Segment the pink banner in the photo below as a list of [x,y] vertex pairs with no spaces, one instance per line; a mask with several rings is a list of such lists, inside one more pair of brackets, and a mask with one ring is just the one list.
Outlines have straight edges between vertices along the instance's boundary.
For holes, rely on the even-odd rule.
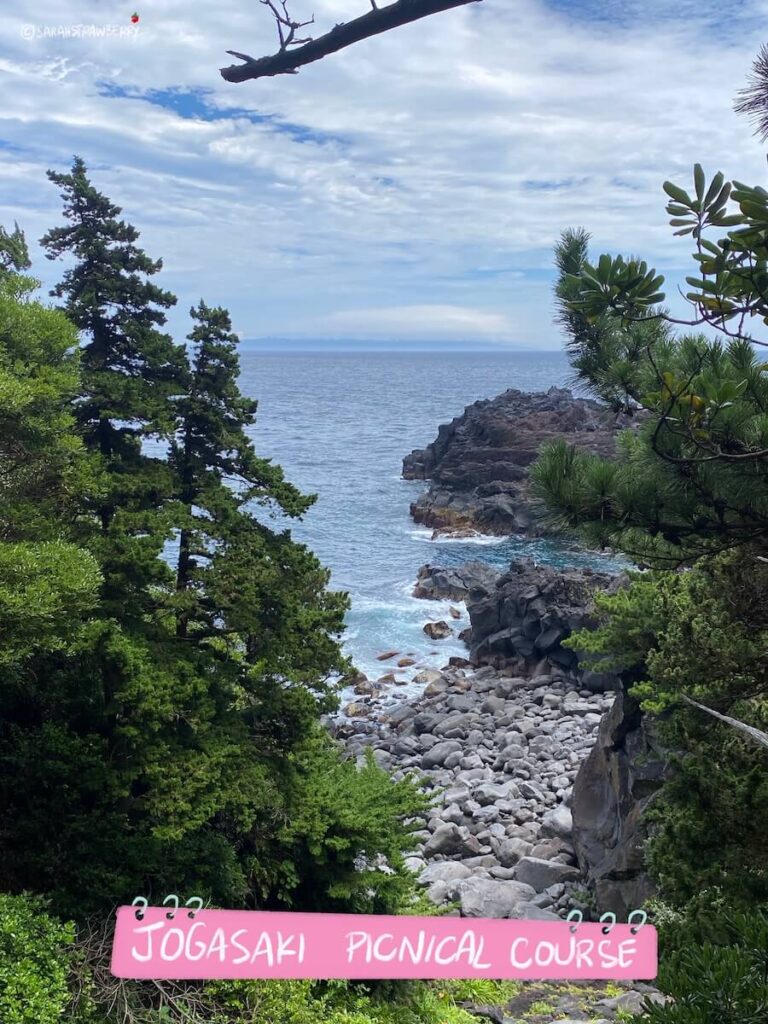
[[118,908],[111,971],[117,977],[140,979],[386,979],[407,978],[430,979],[654,979],[657,972],[657,935],[654,927],[617,924],[606,930],[603,924],[438,917],[408,917],[207,910],[196,912],[192,918],[183,907],[169,917],[169,909],[149,907],[138,920],[136,906]]

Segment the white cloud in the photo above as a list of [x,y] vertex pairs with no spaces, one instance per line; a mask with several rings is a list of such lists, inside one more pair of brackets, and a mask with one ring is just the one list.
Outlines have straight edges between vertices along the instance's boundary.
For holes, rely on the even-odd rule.
[[411,306],[350,310],[331,314],[317,323],[319,336],[333,336],[340,333],[343,337],[355,337],[362,340],[407,337],[417,339],[507,341],[513,339],[513,326],[504,314],[451,305],[416,305]]
[[[230,306],[236,327],[247,336],[339,333],[420,338],[432,331],[555,347],[562,343],[551,321],[551,247],[563,227],[583,224],[592,232],[595,250],[639,253],[678,280],[689,270],[687,241],[673,238],[664,212],[663,179],[687,183],[694,160],[746,181],[765,182],[765,152],[730,106],[763,39],[766,1],[610,4],[594,0],[534,0],[524,5],[485,0],[357,45],[293,75],[230,86],[218,76],[229,48],[260,54],[274,50],[273,27],[265,9],[239,0],[192,4],[187,0],[154,0],[143,9],[137,37],[21,39],[22,25],[123,24],[131,13],[105,0],[48,0],[43,8],[29,0],[5,0],[0,17],[0,170],[3,184],[0,223],[18,219],[33,240],[61,219],[57,194],[43,172],[66,167],[75,151],[92,167],[92,177],[138,227],[150,255],[165,257],[164,283],[180,295],[171,325],[186,334],[186,309],[200,297]],[[208,105],[263,119],[196,120],[142,99],[105,96],[105,82],[132,90],[205,90]],[[315,11],[318,31],[363,12],[367,0],[292,0],[296,14]],[[38,273],[51,284],[61,272],[33,247]]]

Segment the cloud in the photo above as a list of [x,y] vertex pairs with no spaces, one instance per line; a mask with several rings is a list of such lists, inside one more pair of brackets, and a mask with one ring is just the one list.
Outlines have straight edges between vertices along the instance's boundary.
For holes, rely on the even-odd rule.
[[[65,168],[76,151],[85,158],[95,181],[138,227],[149,254],[164,257],[164,284],[180,295],[170,323],[182,335],[187,332],[186,309],[200,298],[230,307],[235,325],[246,336],[308,336],[335,328],[370,333],[385,330],[416,339],[432,328],[486,340],[490,335],[529,346],[560,347],[551,308],[552,246],[564,227],[582,225],[592,231],[594,250],[638,253],[670,275],[671,290],[690,271],[688,243],[671,235],[660,185],[666,177],[686,185],[694,161],[748,182],[765,180],[765,152],[730,106],[763,39],[767,0],[603,2],[587,0],[482,1],[357,45],[293,75],[230,86],[217,73],[232,48],[259,55],[274,50],[273,25],[261,6],[232,0],[209,4],[156,0],[140,10],[140,30],[132,36],[22,38],[22,31],[123,23],[131,13],[103,0],[5,0],[0,13],[0,223],[18,219],[33,241],[61,219],[58,197],[44,170]],[[315,13],[318,31],[363,12],[367,0],[292,0],[297,14]],[[32,245],[37,271],[48,287],[62,272]]]
[[317,323],[318,337],[331,336],[355,337],[362,340],[406,337],[416,339],[476,340],[501,342],[513,339],[513,326],[504,314],[452,305],[417,305],[409,306],[351,310],[333,313]]

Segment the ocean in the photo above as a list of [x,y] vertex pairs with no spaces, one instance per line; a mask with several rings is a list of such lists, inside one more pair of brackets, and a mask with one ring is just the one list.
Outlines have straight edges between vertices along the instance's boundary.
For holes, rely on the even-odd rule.
[[[478,558],[501,568],[523,555],[554,565],[605,565],[604,555],[575,552],[553,541],[519,538],[431,539],[431,532],[412,523],[408,506],[426,486],[423,481],[404,481],[401,477],[403,456],[435,439],[439,425],[462,413],[466,405],[513,387],[529,392],[567,384],[572,371],[563,352],[439,353],[260,353],[246,347],[241,353],[241,389],[260,402],[253,436],[259,454],[280,463],[290,481],[319,498],[301,522],[290,525],[295,538],[308,545],[331,571],[333,589],[346,591],[351,596],[344,647],[359,669],[374,680],[390,670],[394,660],[382,664],[376,656],[391,651],[416,658],[416,665],[397,674],[406,681],[424,667],[441,667],[450,656],[467,654],[456,634],[468,624],[463,605],[461,620],[450,619],[449,603],[424,601],[411,597],[419,567],[426,563],[449,566]],[[432,642],[423,631],[424,623],[440,619],[450,621],[454,637]]]

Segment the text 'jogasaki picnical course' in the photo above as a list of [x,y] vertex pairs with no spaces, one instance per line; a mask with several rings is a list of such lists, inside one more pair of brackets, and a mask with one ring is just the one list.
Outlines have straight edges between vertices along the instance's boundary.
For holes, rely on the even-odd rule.
[[375,979],[379,978],[444,979],[654,979],[657,972],[657,933],[653,927],[617,924],[607,929],[603,924],[541,921],[214,910],[169,915],[166,907],[148,907],[138,917],[134,906],[118,909],[112,963],[114,976],[139,979]]

